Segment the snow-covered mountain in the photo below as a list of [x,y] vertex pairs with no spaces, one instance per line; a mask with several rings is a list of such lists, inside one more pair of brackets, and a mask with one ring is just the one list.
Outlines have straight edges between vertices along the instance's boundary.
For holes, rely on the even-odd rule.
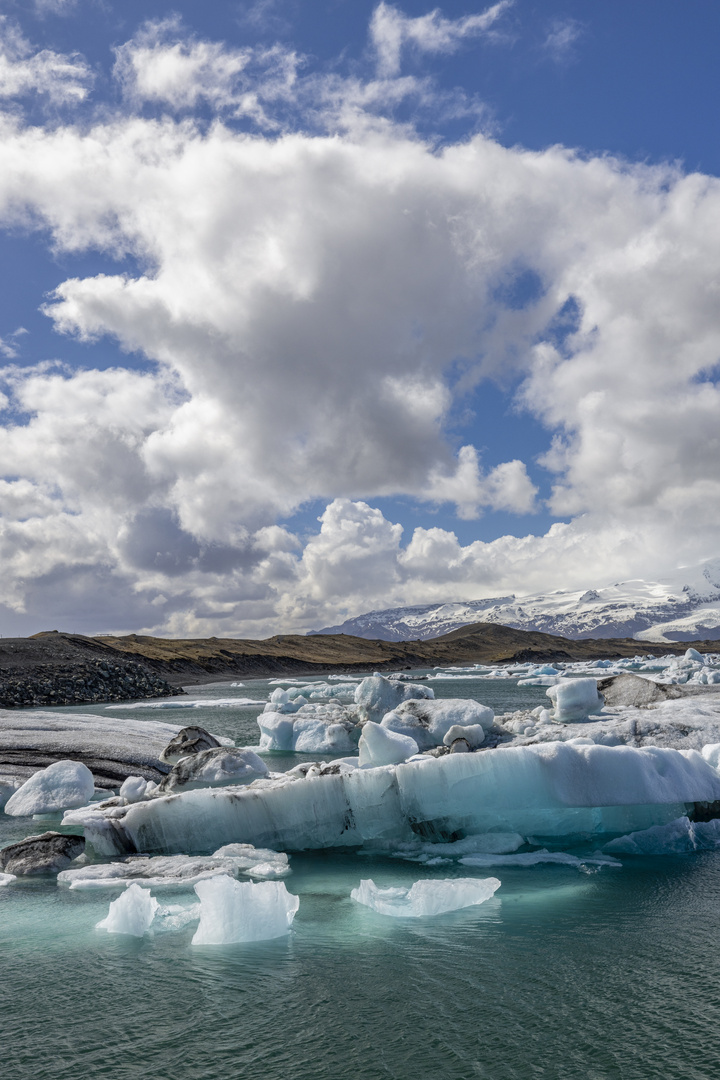
[[663,642],[720,639],[720,559],[713,559],[693,568],[683,568],[670,577],[656,581],[632,580],[585,591],[561,591],[517,597],[513,595],[478,600],[393,608],[362,614],[339,625],[312,632],[321,634],[344,633],[366,638],[393,641],[435,638],[473,622],[492,622],[519,629],[547,632],[571,638],[633,637],[639,640]]

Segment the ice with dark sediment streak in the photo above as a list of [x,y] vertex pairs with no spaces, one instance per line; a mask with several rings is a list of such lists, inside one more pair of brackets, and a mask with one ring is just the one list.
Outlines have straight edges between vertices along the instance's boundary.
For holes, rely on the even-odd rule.
[[278,777],[239,788],[205,789],[104,810],[88,807],[65,816],[67,824],[82,822],[88,842],[101,855],[215,851],[220,845],[239,842],[285,851],[360,846],[371,840],[451,840],[478,833],[500,832],[543,837],[597,837],[630,832],[671,821],[686,813],[690,803],[720,801],[720,773],[697,752],[647,747],[641,749],[557,742],[411,760],[399,765],[343,770],[303,778]]
[[37,770],[61,759],[81,761],[91,770],[99,787],[118,787],[129,774],[157,781],[170,769],[159,760],[163,750],[181,728],[177,725],[153,721],[144,721],[84,713],[64,713],[36,710],[0,711],[0,774],[24,780]]
[[351,892],[351,899],[381,914],[396,917],[429,917],[481,904],[492,897],[502,883],[496,878],[457,878],[453,879],[422,879],[416,882],[408,889],[401,887],[380,888],[370,879],[361,880],[360,886]]
[[131,857],[105,864],[91,864],[66,869],[57,875],[58,884],[74,890],[87,890],[128,885],[135,881],[154,888],[187,887],[206,879],[220,875],[236,877],[240,874],[267,879],[279,879],[291,873],[287,854],[264,849],[257,849],[250,845],[235,844],[223,847],[211,856],[176,855],[148,857]]

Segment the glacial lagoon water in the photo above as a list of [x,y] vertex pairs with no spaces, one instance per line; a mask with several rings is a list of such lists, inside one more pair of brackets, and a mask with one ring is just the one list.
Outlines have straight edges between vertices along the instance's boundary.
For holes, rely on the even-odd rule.
[[[158,929],[138,940],[96,931],[118,889],[78,892],[56,887],[53,879],[29,879],[0,890],[0,1075],[7,1080],[134,1080],[144,1076],[165,1080],[287,1080],[436,1080],[651,1080],[709,1080],[720,1076],[720,854],[622,858],[623,869],[578,869],[555,865],[478,871],[478,876],[496,875],[503,883],[494,897],[480,906],[424,920],[389,919],[351,901],[350,893],[362,878],[408,887],[419,877],[468,876],[467,866],[428,867],[388,858],[326,853],[293,855],[287,887],[301,898],[291,937],[270,942],[219,947],[190,946],[195,924],[171,932]],[[208,702],[192,709],[128,709],[120,714],[199,723],[242,744],[257,741],[256,707],[219,707],[211,703],[234,696],[266,701],[270,684],[258,681],[231,689],[228,684],[190,689],[189,700]],[[456,679],[432,684],[437,696],[474,696],[500,711],[543,703],[545,690],[507,683]],[[48,825],[0,817],[0,846]],[[157,893],[162,903],[192,903],[194,893]],[[285,768],[299,760],[296,755],[273,755],[271,768]]]

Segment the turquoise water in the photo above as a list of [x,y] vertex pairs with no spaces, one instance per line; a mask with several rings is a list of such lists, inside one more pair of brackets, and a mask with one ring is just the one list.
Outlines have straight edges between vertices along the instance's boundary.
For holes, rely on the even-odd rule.
[[[652,1080],[708,1080],[720,1076],[720,855],[623,859],[623,868],[586,873],[560,866],[480,871],[503,881],[495,897],[481,906],[425,920],[390,919],[353,903],[349,893],[363,877],[384,885],[409,885],[419,877],[468,876],[468,867],[429,868],[393,859],[334,853],[293,855],[287,886],[301,898],[292,936],[275,942],[217,947],[191,946],[194,924],[174,933],[157,931],[139,941],[94,930],[118,891],[72,892],[56,887],[52,879],[17,883],[0,891],[0,1075],[7,1080],[82,1080],[98,1078],[318,1080],[474,1080]],[[211,728],[222,734],[247,723],[237,714],[210,706]],[[491,704],[487,684],[453,683],[442,696],[459,696],[460,689]],[[0,840],[41,830],[4,818]],[[192,903],[194,893],[156,893],[163,903]],[[147,710],[143,715],[184,723],[179,714]],[[209,695],[228,697],[228,686],[203,689]],[[530,705],[543,700],[543,689],[527,688],[536,695]],[[513,694],[512,686],[495,687],[498,694]],[[254,684],[259,697],[268,684]],[[238,694],[251,696],[249,683]]]

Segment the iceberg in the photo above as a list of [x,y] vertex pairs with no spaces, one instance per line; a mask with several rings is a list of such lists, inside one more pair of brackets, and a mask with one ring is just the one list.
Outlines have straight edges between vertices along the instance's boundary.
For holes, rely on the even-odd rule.
[[230,878],[224,877],[200,882],[194,888],[200,900],[200,922],[192,941],[193,945],[210,945],[269,940],[286,935],[290,932],[295,915],[299,907],[299,897],[289,892],[283,882],[272,881],[240,883]]
[[269,770],[263,760],[251,750],[232,747],[217,747],[197,752],[178,761],[160,785],[160,791],[167,794],[207,787],[216,787],[247,784],[259,778],[268,776]]
[[129,885],[125,892],[115,900],[110,903],[108,914],[105,919],[96,924],[96,929],[105,929],[108,933],[124,934],[140,937],[150,928],[159,905],[148,889],[142,889],[138,884],[134,883]]
[[379,723],[385,714],[397,708],[402,702],[413,699],[435,699],[434,691],[428,686],[389,678],[376,674],[361,680],[354,693],[354,700],[357,706],[361,722],[369,720]]
[[593,678],[565,679],[548,688],[546,692],[553,702],[554,706],[554,720],[565,723],[581,721],[596,713],[600,712],[603,706],[603,699],[600,695],[597,688],[597,681]]
[[452,727],[481,727],[486,733],[494,723],[494,710],[471,699],[458,699],[443,698],[430,700],[407,700],[383,716],[381,726],[413,738],[422,751],[442,744],[447,733]]
[[6,886],[10,884],[16,880],[16,875],[9,873],[4,872],[0,872],[0,887]]
[[591,838],[625,833],[674,820],[687,812],[689,803],[720,801],[720,774],[697,751],[555,742],[417,759],[373,768],[309,770],[306,777],[284,775],[239,787],[201,789],[133,804],[69,812],[64,823],[83,823],[86,839],[97,854],[111,856],[139,853],[209,852],[229,843],[247,843],[283,851],[360,846],[372,840],[451,842],[478,833],[517,833],[522,836]]
[[94,780],[92,772],[81,762],[66,760],[60,760],[33,774],[10,798],[5,805],[4,812],[11,816],[26,816],[51,814],[78,807],[88,802],[94,793]]
[[399,887],[380,888],[370,879],[361,880],[360,886],[351,892],[351,898],[381,914],[396,917],[429,917],[481,904],[492,897],[502,883],[496,878],[479,879],[475,878],[457,878],[453,879],[422,879],[415,882],[410,889]]
[[322,753],[347,754],[357,751],[357,744],[353,736],[355,728],[355,716],[342,706],[335,704],[305,704],[292,714],[270,711],[262,713],[257,720],[261,733],[259,747],[261,751],[278,750],[302,753]]

